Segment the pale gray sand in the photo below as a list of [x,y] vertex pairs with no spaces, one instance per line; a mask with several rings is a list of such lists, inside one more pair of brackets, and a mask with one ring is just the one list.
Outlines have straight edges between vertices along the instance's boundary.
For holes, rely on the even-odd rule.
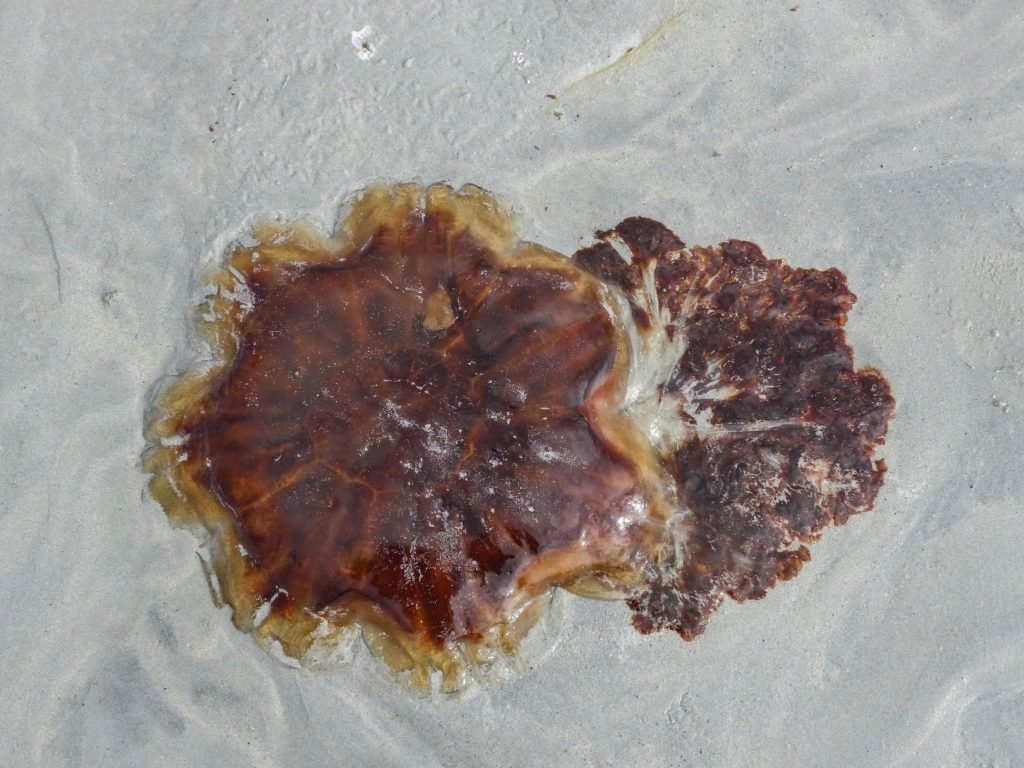
[[[0,391],[1,762],[19,766],[197,766],[386,765],[1015,766],[1024,762],[1024,545],[1022,442],[1024,339],[1024,20],[1016,0],[819,3],[652,2],[633,12],[626,3],[484,2],[218,3],[38,0],[0,9],[0,316],[3,324]],[[516,679],[455,699],[410,697],[364,652],[346,674],[321,678],[266,657],[211,604],[190,534],[172,529],[146,493],[138,464],[147,392],[187,356],[186,304],[197,272],[254,213],[329,213],[333,201],[371,181],[405,179],[480,183],[515,205],[526,237],[566,251],[628,214],[653,215],[696,244],[742,236],[799,265],[843,268],[860,299],[847,328],[861,364],[877,365],[890,377],[899,406],[885,453],[891,470],[875,511],[828,535],[801,576],[757,603],[724,606],[699,642],[633,633],[624,606],[563,597],[552,623],[556,648]]]

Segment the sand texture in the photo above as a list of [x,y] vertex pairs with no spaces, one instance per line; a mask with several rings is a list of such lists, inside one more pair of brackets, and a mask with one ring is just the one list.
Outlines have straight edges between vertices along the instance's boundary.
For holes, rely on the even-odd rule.
[[[0,764],[16,766],[632,766],[1010,767],[1024,764],[1024,470],[1024,18],[1016,0],[818,3],[678,2],[478,2],[224,3],[40,2],[0,4],[0,524],[0,691]],[[193,534],[173,527],[147,490],[141,459],[147,409],[168,378],[194,363],[199,338],[189,314],[226,247],[262,217],[304,218],[318,231],[332,230],[341,201],[368,185],[403,181],[479,184],[512,206],[523,238],[569,254],[629,215],[651,216],[696,245],[743,238],[798,267],[841,268],[858,298],[845,330],[858,364],[883,370],[898,403],[883,454],[890,471],[873,510],[824,535],[799,577],[744,605],[726,602],[697,641],[634,632],[626,606],[558,593],[509,674],[454,696],[411,694],[363,648],[340,674],[299,669],[266,653],[212,603]]]

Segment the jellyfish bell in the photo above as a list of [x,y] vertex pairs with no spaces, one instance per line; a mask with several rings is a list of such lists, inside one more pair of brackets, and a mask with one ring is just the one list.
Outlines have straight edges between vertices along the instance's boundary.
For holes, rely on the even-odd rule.
[[668,628],[694,638],[723,597],[760,597],[777,580],[794,576],[823,527],[871,506],[885,468],[871,454],[883,437],[893,404],[885,380],[873,369],[854,371],[841,327],[853,300],[840,273],[798,270],[764,258],[753,244],[730,242],[716,249],[689,249],[665,227],[647,219],[628,219],[570,258],[519,238],[507,211],[477,187],[374,187],[358,197],[337,233],[329,238],[304,225],[260,225],[249,241],[231,248],[198,321],[218,360],[213,367],[184,374],[158,397],[145,460],[153,493],[173,521],[201,530],[210,546],[210,569],[238,627],[304,664],[341,653],[359,632],[371,649],[415,688],[427,688],[436,673],[444,690],[455,690],[517,650],[555,586],[593,597],[626,599],[640,631]]

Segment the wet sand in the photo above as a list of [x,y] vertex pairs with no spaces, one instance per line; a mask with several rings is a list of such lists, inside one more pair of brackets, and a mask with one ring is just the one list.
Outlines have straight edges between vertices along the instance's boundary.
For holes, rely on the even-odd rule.
[[[1024,20],[1009,0],[963,12],[958,3],[914,0],[893,11],[866,1],[844,7],[654,2],[639,11],[598,3],[503,4],[499,13],[481,2],[216,6],[175,2],[68,4],[47,1],[0,10],[0,96],[7,116],[0,123],[0,321],[4,330],[0,371],[0,580],[3,590],[0,726],[11,765],[496,765],[924,766],[1016,765],[1024,760],[1024,586],[1022,437],[1024,433],[1024,157]],[[560,595],[513,675],[455,696],[416,697],[400,687],[364,648],[340,675],[298,670],[265,654],[212,603],[191,533],[172,528],[144,485],[142,425],[153,393],[195,354],[188,311],[207,271],[256,217],[304,215],[330,229],[340,200],[376,181],[478,183],[514,205],[523,237],[569,254],[629,214],[655,217],[696,245],[742,237],[797,266],[842,269],[858,298],[846,328],[858,365],[876,365],[891,382],[898,407],[883,454],[890,469],[874,510],[825,535],[800,575],[759,601],[724,605],[697,641],[634,632],[625,606]]]

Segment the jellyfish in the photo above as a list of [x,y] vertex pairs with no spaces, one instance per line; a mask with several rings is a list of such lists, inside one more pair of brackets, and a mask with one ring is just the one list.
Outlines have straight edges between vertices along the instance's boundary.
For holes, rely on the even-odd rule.
[[480,187],[401,184],[369,188],[355,198],[337,231],[326,234],[304,223],[263,223],[230,247],[195,318],[210,354],[155,395],[148,421],[144,464],[152,492],[173,523],[193,528],[205,543],[209,576],[239,628],[287,657],[311,666],[351,648],[358,638],[414,689],[458,690],[515,654],[557,588],[592,598],[624,600],[640,633],[670,629],[689,641],[699,636],[721,601],[762,598],[773,585],[798,574],[825,528],[871,508],[884,479],[885,461],[875,457],[894,409],[889,385],[875,368],[856,368],[842,328],[855,300],[840,270],[801,269],[765,257],[754,243],[732,240],[715,247],[689,247],[665,226],[649,218],[629,217],[571,256],[521,239],[508,209]]

